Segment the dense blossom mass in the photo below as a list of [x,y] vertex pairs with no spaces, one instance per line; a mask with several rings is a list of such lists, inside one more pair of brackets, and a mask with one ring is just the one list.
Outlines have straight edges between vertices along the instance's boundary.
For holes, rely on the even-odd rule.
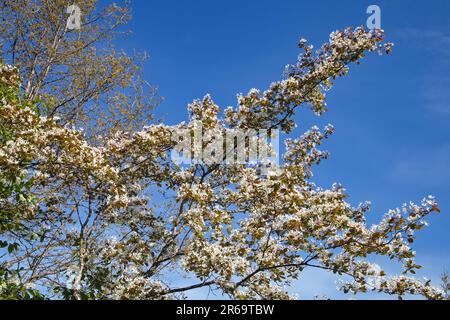
[[[83,131],[61,124],[56,115],[40,114],[34,103],[24,99],[19,89],[20,80],[14,68],[2,65],[0,69],[0,220],[0,294],[76,299],[168,299],[184,297],[190,290],[205,287],[236,299],[290,299],[289,284],[295,279],[302,279],[302,271],[308,268],[317,268],[339,274],[342,280],[341,289],[345,292],[358,293],[373,290],[397,296],[412,294],[431,299],[444,298],[444,293],[429,283],[411,277],[420,266],[416,264],[412,247],[416,232],[426,226],[425,218],[439,207],[431,196],[418,204],[410,203],[388,212],[377,225],[367,225],[365,216],[370,207],[369,202],[355,207],[348,203],[344,188],[338,183],[327,189],[316,186],[312,181],[312,167],[328,157],[328,153],[317,148],[335,131],[331,125],[321,131],[315,126],[300,137],[286,141],[286,151],[281,165],[268,175],[262,174],[258,167],[239,163],[195,163],[188,167],[182,167],[171,161],[170,152],[178,145],[173,136],[174,128],[161,124],[150,125],[137,132],[116,131],[102,136],[93,142],[85,138]],[[316,51],[302,39],[298,46],[304,51],[296,64],[287,66],[284,80],[272,83],[266,91],[252,90],[246,95],[238,95],[237,106],[222,111],[209,95],[190,104],[188,108],[191,122],[178,125],[176,129],[191,132],[196,121],[206,129],[229,129],[280,130],[289,134],[295,126],[295,110],[305,104],[319,115],[326,111],[325,94],[332,86],[335,79],[346,74],[350,63],[357,63],[370,51],[391,51],[391,43],[382,43],[383,33],[379,30],[368,32],[359,28],[332,32],[329,41]],[[371,257],[384,256],[400,263],[403,274],[391,277],[378,265],[370,262]],[[189,283],[178,287],[173,284],[174,275],[187,277]]]

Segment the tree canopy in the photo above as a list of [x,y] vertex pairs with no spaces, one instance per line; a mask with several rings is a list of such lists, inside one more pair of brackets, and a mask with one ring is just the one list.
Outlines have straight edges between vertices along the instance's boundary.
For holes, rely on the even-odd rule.
[[[141,127],[116,125],[113,130],[96,131],[95,140],[90,133],[77,127],[91,112],[92,105],[82,99],[94,100],[102,94],[117,94],[115,90],[89,95],[91,79],[95,88],[103,87],[90,76],[117,88],[122,80],[128,85],[136,85],[131,78],[119,79],[123,73],[106,67],[116,65],[121,70],[122,55],[110,54],[95,62],[96,56],[85,60],[94,50],[87,40],[77,40],[59,31],[51,34],[62,47],[56,48],[47,43],[37,47],[22,37],[36,37],[26,29],[6,28],[0,36],[13,41],[6,51],[14,56],[15,67],[2,64],[0,68],[0,246],[0,296],[8,298],[121,299],[165,299],[182,298],[192,289],[208,287],[234,299],[292,299],[288,285],[310,267],[340,274],[342,291],[353,293],[376,291],[397,296],[412,294],[431,299],[445,298],[444,291],[412,276],[419,267],[412,247],[416,232],[426,226],[425,218],[431,213],[440,211],[433,197],[427,197],[417,204],[411,202],[386,213],[378,224],[368,225],[366,218],[371,203],[352,206],[342,185],[336,184],[328,188],[317,187],[312,181],[312,168],[329,155],[318,147],[335,131],[331,125],[320,131],[316,126],[297,138],[288,140],[282,163],[267,174],[262,174],[259,167],[243,163],[213,163],[198,161],[186,167],[172,161],[171,154],[180,142],[173,138],[181,130],[191,135],[196,123],[219,134],[225,130],[276,130],[289,134],[296,124],[295,111],[302,106],[307,106],[318,115],[326,112],[325,93],[332,88],[334,80],[347,74],[350,64],[359,62],[370,52],[390,52],[392,44],[383,42],[382,30],[366,31],[362,28],[339,30],[331,33],[329,41],[315,53],[303,38],[299,43],[302,53],[296,63],[286,68],[285,79],[272,83],[264,92],[253,88],[247,95],[239,95],[236,106],[222,110],[209,95],[188,105],[189,121],[175,126],[151,123]],[[370,259],[374,256],[383,256],[399,263],[403,271],[401,275],[389,275]],[[42,69],[41,52],[46,52],[48,65],[58,60],[58,65],[73,64],[74,70],[59,67]],[[173,286],[170,275],[188,276],[193,283],[183,287]],[[3,1],[12,16],[38,10],[33,6],[23,11],[8,1]],[[200,144],[203,150],[213,143],[213,137],[207,135]],[[41,65],[38,69],[30,65],[29,54]],[[85,68],[90,75],[70,77]],[[107,17],[124,12],[115,6]],[[127,107],[122,116],[133,115],[134,109]],[[113,100],[128,107],[127,99]],[[106,121],[112,114],[105,113],[101,118]],[[86,54],[71,54],[77,48]],[[61,73],[65,79],[53,82]],[[70,91],[60,90],[69,83]],[[55,16],[54,26],[61,25]],[[66,99],[72,101],[59,108]]]

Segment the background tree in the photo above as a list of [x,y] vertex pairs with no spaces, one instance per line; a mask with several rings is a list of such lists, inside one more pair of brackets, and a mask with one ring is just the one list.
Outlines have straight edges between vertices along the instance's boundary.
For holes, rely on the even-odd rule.
[[105,8],[98,8],[96,0],[79,1],[81,12],[81,28],[72,30],[67,29],[67,9],[73,2],[65,0],[0,0],[0,54],[5,62],[18,68],[22,79],[22,89],[28,100],[41,99],[43,103],[39,107],[41,112],[50,116],[59,116],[61,124],[73,124],[85,128],[91,139],[97,134],[110,130],[125,129],[136,129],[152,119],[152,110],[156,103],[155,89],[142,78],[141,71],[142,64],[147,58],[147,54],[135,54],[131,56],[114,48],[114,40],[128,32],[123,28],[131,18],[131,11],[128,1],[121,6],[113,3]]
[[[29,107],[37,114],[56,119],[61,125],[72,125],[85,128],[85,136],[91,142],[95,141],[100,133],[106,134],[120,130],[131,130],[149,122],[152,118],[152,111],[157,102],[155,88],[151,86],[142,78],[141,67],[147,58],[147,54],[135,54],[131,56],[114,48],[114,40],[129,33],[123,28],[131,18],[131,11],[128,1],[122,5],[112,4],[105,8],[97,8],[97,1],[82,1],[78,4],[81,10],[81,28],[77,30],[68,30],[66,24],[68,18],[67,9],[73,2],[58,0],[41,1],[37,0],[12,1],[2,0],[0,4],[0,60],[15,65],[15,69],[3,68],[2,97],[7,104],[22,108]],[[0,232],[21,233],[16,235],[22,242],[34,233],[29,225],[31,217],[23,213],[17,205],[17,199],[33,199],[31,190],[34,179],[26,175],[38,162],[19,160],[23,165],[13,169],[2,166],[0,191],[1,193]],[[17,128],[2,122],[2,148],[17,138]],[[1,241],[0,245],[9,255],[18,247],[16,242]],[[2,276],[15,277],[10,269],[2,269]],[[76,198],[75,186],[72,196]],[[36,259],[35,264],[39,264],[40,260]],[[20,246],[25,250],[26,246]]]

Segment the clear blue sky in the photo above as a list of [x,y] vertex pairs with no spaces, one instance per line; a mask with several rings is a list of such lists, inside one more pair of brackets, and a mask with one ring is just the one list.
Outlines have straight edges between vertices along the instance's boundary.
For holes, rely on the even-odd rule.
[[[443,213],[429,217],[430,227],[421,233],[415,247],[418,253],[418,262],[425,265],[422,274],[435,279],[445,266],[450,270],[450,137],[450,1],[285,1],[198,1],[162,1],[134,0],[134,19],[130,26],[134,33],[126,40],[118,43],[119,47],[150,52],[151,58],[145,67],[145,75],[148,81],[158,86],[165,100],[155,114],[173,124],[187,119],[186,105],[195,98],[201,98],[208,92],[220,106],[235,105],[236,92],[246,92],[251,88],[265,89],[271,81],[281,80],[284,66],[295,61],[299,51],[296,45],[299,37],[305,37],[317,47],[327,39],[330,32],[336,29],[364,24],[367,18],[366,9],[371,3],[381,6],[382,27],[395,45],[392,55],[379,57],[375,54],[365,59],[361,65],[351,67],[349,76],[338,81],[328,96],[329,112],[320,118],[313,115],[306,108],[296,116],[300,126],[293,134],[298,135],[311,126],[332,123],[337,132],[323,147],[331,152],[331,158],[316,168],[314,180],[323,187],[329,187],[334,181],[343,183],[351,197],[352,205],[368,199],[374,204],[370,220],[375,222],[387,210],[410,200],[417,201],[430,194],[437,197]],[[335,292],[334,279],[322,274],[308,273],[302,281],[294,285],[293,290],[298,292],[300,298],[312,298],[316,293],[335,298],[343,296]],[[201,291],[192,297],[203,297]]]

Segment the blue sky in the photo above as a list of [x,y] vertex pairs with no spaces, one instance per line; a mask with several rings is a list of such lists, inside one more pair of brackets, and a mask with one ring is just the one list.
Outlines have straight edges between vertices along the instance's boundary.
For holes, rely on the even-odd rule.
[[[372,3],[381,7],[382,28],[387,32],[387,40],[395,43],[393,54],[386,56],[370,55],[360,66],[352,65],[348,76],[337,81],[335,86],[328,94],[328,106],[330,111],[321,117],[316,117],[306,108],[297,114],[298,128],[292,135],[297,136],[316,123],[320,127],[332,122],[337,132],[323,147],[331,152],[331,157],[316,168],[313,180],[325,188],[338,181],[346,186],[352,205],[369,199],[373,205],[370,221],[376,222],[384,212],[410,200],[417,201],[430,194],[436,196],[442,210],[442,214],[429,217],[430,227],[421,233],[415,247],[418,253],[418,262],[425,266],[420,276],[436,279],[445,266],[450,269],[449,234],[450,210],[450,1],[419,1],[264,1],[162,1],[134,0],[133,7],[132,35],[118,43],[118,47],[150,52],[151,57],[144,70],[147,80],[158,87],[165,100],[157,110],[156,115],[172,125],[187,119],[186,104],[209,93],[221,107],[235,105],[237,92],[246,92],[251,88],[265,89],[271,81],[281,80],[284,66],[295,61],[299,51],[296,45],[299,38],[304,37],[317,47],[327,40],[330,32],[336,29],[364,24],[367,18],[366,9]],[[335,292],[334,278],[323,273],[310,272],[292,287],[303,299],[323,294],[336,299],[348,297]],[[205,293],[200,291],[191,295],[202,299]]]

